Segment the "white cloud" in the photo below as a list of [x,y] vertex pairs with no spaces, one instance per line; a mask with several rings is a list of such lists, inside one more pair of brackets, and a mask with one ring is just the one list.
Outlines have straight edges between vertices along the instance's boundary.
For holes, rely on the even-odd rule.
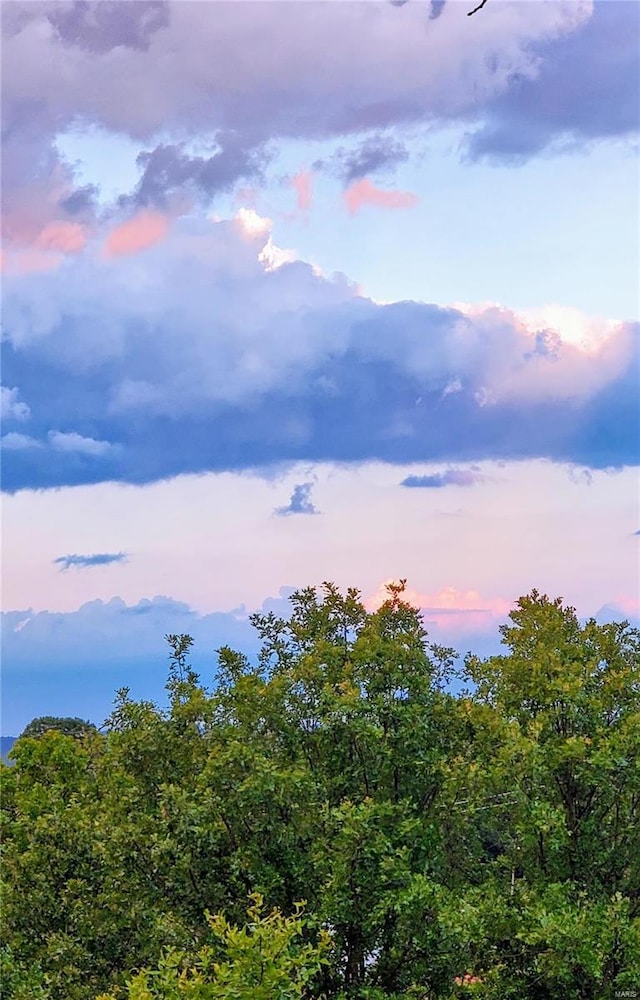
[[11,451],[17,451],[40,447],[41,443],[36,439],[30,436],[15,432],[10,432],[2,436],[1,443],[3,449]]
[[537,309],[521,310],[519,314],[528,330],[533,334],[547,328],[557,332],[562,342],[576,347],[585,352],[598,352],[606,341],[614,336],[619,326],[619,320],[588,316],[576,308],[554,304]]
[[4,386],[0,386],[0,419],[4,421],[10,419],[21,421],[27,420],[30,415],[30,409],[28,404],[19,400],[19,390],[15,387],[11,388]]
[[113,450],[114,445],[108,441],[98,440],[89,437],[85,437],[75,432],[64,433],[59,431],[51,430],[48,436],[51,446],[58,451],[69,452],[74,452],[94,456],[101,456],[106,454]]

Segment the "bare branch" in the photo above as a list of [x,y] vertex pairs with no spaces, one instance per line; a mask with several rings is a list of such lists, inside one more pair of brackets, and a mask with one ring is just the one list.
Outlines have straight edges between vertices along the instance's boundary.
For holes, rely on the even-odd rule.
[[472,10],[468,12],[467,11],[467,16],[470,16],[474,14],[483,8],[487,2],[487,0],[481,0],[481,2]]

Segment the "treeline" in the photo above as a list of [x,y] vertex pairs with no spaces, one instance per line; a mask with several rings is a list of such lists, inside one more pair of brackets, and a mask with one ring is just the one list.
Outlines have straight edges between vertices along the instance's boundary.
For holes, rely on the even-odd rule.
[[573,609],[534,592],[519,601],[502,631],[505,653],[483,661],[470,655],[455,674],[453,651],[429,643],[419,613],[403,600],[403,584],[390,586],[387,602],[368,614],[357,591],[327,585],[293,594],[289,621],[270,614],[253,616],[263,644],[258,666],[228,648],[219,649],[214,689],[209,692],[188,664],[191,638],[171,635],[167,709],[120,692],[102,732],[80,725],[69,734],[49,724],[34,727],[14,744],[12,767],[2,767],[2,996],[9,1000],[92,1000],[101,994],[131,1000],[319,1000],[443,1000],[474,995],[493,1000],[600,1000],[640,990],[640,634],[625,623],[581,625]]

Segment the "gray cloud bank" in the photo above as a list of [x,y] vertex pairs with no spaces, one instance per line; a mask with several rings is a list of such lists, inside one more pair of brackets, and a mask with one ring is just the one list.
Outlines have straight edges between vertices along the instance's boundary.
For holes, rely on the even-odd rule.
[[241,469],[297,461],[473,462],[483,459],[547,458],[599,469],[636,464],[640,450],[637,415],[640,326],[623,323],[587,351],[546,331],[541,339],[554,342],[553,351],[535,349],[542,333],[526,328],[515,313],[492,306],[468,315],[458,309],[413,302],[379,305],[361,296],[341,277],[326,279],[300,260],[269,271],[258,258],[267,237],[243,234],[237,222],[184,221],[177,223],[169,239],[137,256],[104,260],[96,253],[68,260],[57,271],[6,278],[4,289],[3,375],[9,388],[8,418],[4,422],[3,486],[8,491],[114,480],[145,483],[183,473]]
[[[121,195],[139,204],[162,204],[178,189],[211,197],[242,179],[260,176],[273,144],[289,139],[333,139],[354,144],[341,152],[345,179],[403,161],[402,131],[405,127],[456,126],[467,132],[464,147],[470,158],[522,159],[544,151],[634,134],[638,127],[638,5],[620,0],[602,0],[594,5],[568,0],[545,3],[493,3],[481,18],[468,19],[461,3],[306,3],[164,2],[129,0],[90,2],[16,0],[2,5],[3,58],[2,83],[4,233],[18,242],[52,219],[95,213],[95,190],[75,186],[72,168],[61,160],[54,140],[63,131],[94,126],[131,138],[140,145],[142,176],[136,190]],[[187,145],[194,138],[216,146],[210,156],[190,154]]]

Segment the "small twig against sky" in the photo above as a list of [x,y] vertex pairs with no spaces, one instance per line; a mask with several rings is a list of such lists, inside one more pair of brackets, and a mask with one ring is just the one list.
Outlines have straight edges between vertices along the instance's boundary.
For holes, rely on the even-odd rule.
[[475,8],[468,12],[467,11],[467,16],[470,16],[474,14],[483,8],[487,2],[487,0],[481,0],[481,1]]

